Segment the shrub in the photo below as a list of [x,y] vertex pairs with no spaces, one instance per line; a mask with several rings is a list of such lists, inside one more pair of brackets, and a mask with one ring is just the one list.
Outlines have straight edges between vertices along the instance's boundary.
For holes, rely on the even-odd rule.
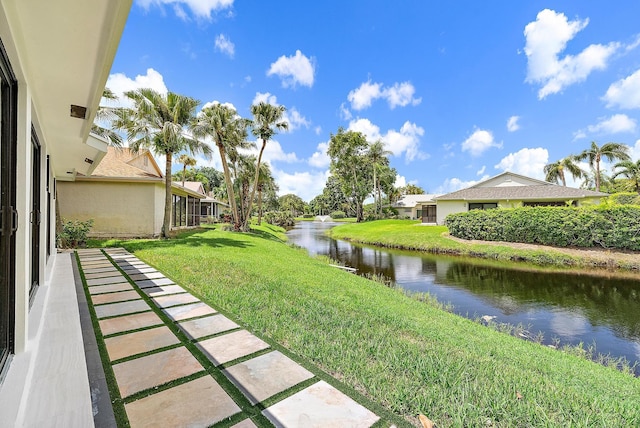
[[526,207],[510,209],[478,210],[448,215],[445,221],[451,235],[463,239],[471,239],[528,243],[566,247],[570,246],[581,247],[596,247],[640,250],[640,207],[628,205],[609,206],[563,207]]
[[346,214],[342,211],[335,211],[330,214],[330,216],[331,218],[336,219],[342,219],[346,217]]
[[314,217],[313,214],[305,214],[304,213],[303,218],[312,218]]
[[607,203],[614,205],[640,205],[640,194],[633,192],[621,192],[610,195],[607,199]]
[[57,236],[58,247],[63,248],[78,248],[86,245],[87,235],[92,227],[94,222],[93,218],[85,221],[75,220],[63,220],[62,225],[62,231]]
[[295,225],[295,220],[290,211],[271,211],[265,213],[264,216],[265,221],[270,224],[275,225],[282,227],[291,227]]

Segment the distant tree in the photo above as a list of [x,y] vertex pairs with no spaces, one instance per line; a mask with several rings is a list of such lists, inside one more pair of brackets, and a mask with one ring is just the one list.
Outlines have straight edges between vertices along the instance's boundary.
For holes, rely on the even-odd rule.
[[131,100],[134,106],[130,109],[126,108],[120,110],[117,118],[113,123],[114,128],[126,131],[130,147],[134,152],[142,148],[147,148],[159,155],[165,155],[165,201],[163,225],[161,234],[163,238],[168,238],[171,221],[171,205],[172,163],[173,155],[184,150],[188,150],[194,154],[200,152],[209,157],[211,153],[210,147],[194,138],[187,132],[187,128],[192,122],[199,101],[193,98],[173,93],[161,94],[152,89],[146,88],[128,92],[124,95]]
[[383,142],[379,140],[370,145],[368,149],[367,156],[368,160],[371,165],[373,174],[373,183],[375,206],[375,211],[378,216],[381,215],[381,188],[379,179],[383,169],[386,168],[388,169],[389,163],[388,155],[392,154],[392,152],[385,150]]
[[206,191],[209,192],[213,191],[214,189],[220,186],[225,184],[224,178],[224,174],[220,171],[212,167],[202,167],[198,168],[196,172],[203,175],[207,178],[208,185],[204,187]]
[[294,194],[287,194],[279,197],[279,203],[281,210],[291,212],[292,216],[297,216],[305,211],[305,202],[301,198]]
[[[253,185],[249,199],[248,210],[250,214],[255,195],[258,185],[261,161],[263,153],[266,147],[267,142],[280,130],[288,130],[288,123],[282,119],[287,108],[283,106],[275,106],[265,102],[261,102],[251,106],[251,112],[253,116],[252,127],[253,134],[260,139],[262,143],[257,160]],[[244,232],[249,230],[249,221],[250,215],[247,216],[242,228]]]
[[426,193],[424,189],[419,186],[410,183],[405,186],[400,188],[400,191],[401,195],[419,195],[424,194]]
[[630,160],[630,157],[628,153],[629,147],[621,143],[609,142],[599,147],[595,142],[591,142],[591,146],[575,157],[578,161],[587,160],[590,166],[595,172],[595,190],[600,192],[601,181],[600,183],[601,174],[600,165],[602,158],[606,158],[610,163],[617,160],[622,161]]
[[560,160],[546,165],[545,164],[544,170],[545,176],[545,180],[549,182],[561,183],[564,186],[566,186],[566,173],[571,174],[574,179],[582,178],[585,176],[585,172],[576,164],[576,156],[568,156]]
[[187,167],[192,167],[196,165],[197,164],[197,160],[187,154],[183,153],[178,157],[177,162],[183,165],[182,176],[182,186],[184,187],[186,175],[186,171]]
[[628,160],[623,161],[618,163],[614,165],[614,169],[617,170],[612,177],[614,179],[620,176],[625,176],[628,180],[628,187],[636,192],[640,195],[640,159],[635,162]]
[[328,151],[328,154],[331,159],[330,168],[332,175],[336,176],[340,182],[342,191],[354,204],[357,222],[363,221],[363,202],[371,192],[372,172],[367,163],[367,152],[369,145],[363,134],[353,131],[346,131],[341,127],[336,135],[331,135]]
[[206,107],[198,114],[193,124],[193,131],[195,135],[203,137],[211,137],[217,146],[221,159],[227,192],[227,198],[230,205],[235,229],[240,230],[239,214],[228,161],[228,156],[237,153],[237,147],[243,145],[246,140],[249,121],[240,117],[233,108],[215,102],[214,104]]

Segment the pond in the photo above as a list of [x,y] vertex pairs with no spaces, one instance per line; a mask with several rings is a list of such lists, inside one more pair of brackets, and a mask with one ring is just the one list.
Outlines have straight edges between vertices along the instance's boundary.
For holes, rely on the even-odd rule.
[[382,275],[405,289],[429,293],[442,302],[452,304],[454,313],[471,318],[490,316],[497,323],[521,324],[533,335],[543,333],[545,345],[559,340],[561,345],[583,343],[586,347],[595,344],[597,352],[625,358],[632,363],[637,361],[636,375],[640,375],[640,275],[636,279],[618,275],[598,275],[577,271],[547,271],[517,264],[507,264],[467,258],[433,255],[425,253],[392,250],[352,244],[328,237],[324,232],[338,223],[317,222],[300,222],[287,233],[290,242],[306,249],[312,255],[326,255],[346,266],[356,268],[358,273]]

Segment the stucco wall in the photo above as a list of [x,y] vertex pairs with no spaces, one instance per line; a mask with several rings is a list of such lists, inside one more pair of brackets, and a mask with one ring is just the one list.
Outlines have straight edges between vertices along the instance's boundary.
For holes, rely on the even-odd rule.
[[465,202],[461,201],[437,201],[437,224],[442,225],[444,224],[444,221],[447,215],[454,213],[463,212],[467,212],[468,208]]
[[162,183],[89,182],[76,181],[74,182],[58,182],[58,199],[60,214],[64,219],[76,219],[81,220],[94,219],[94,224],[89,236],[121,237],[148,236],[158,235],[162,224],[163,190]]

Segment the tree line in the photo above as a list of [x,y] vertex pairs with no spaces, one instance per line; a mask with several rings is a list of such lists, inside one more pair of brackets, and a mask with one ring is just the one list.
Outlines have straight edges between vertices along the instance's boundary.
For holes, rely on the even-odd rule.
[[[640,194],[640,159],[633,163],[629,154],[629,147],[623,143],[609,142],[600,146],[595,142],[591,142],[589,147],[577,155],[570,155],[555,162],[547,164],[544,168],[545,177],[546,181],[553,182],[566,186],[566,179],[569,174],[575,180],[583,180],[581,187],[599,191],[604,190],[609,192],[634,191]],[[601,164],[604,159],[610,162],[616,162],[613,166],[613,172],[611,176],[607,175],[601,168]],[[578,163],[585,160],[590,168],[586,172]]]

